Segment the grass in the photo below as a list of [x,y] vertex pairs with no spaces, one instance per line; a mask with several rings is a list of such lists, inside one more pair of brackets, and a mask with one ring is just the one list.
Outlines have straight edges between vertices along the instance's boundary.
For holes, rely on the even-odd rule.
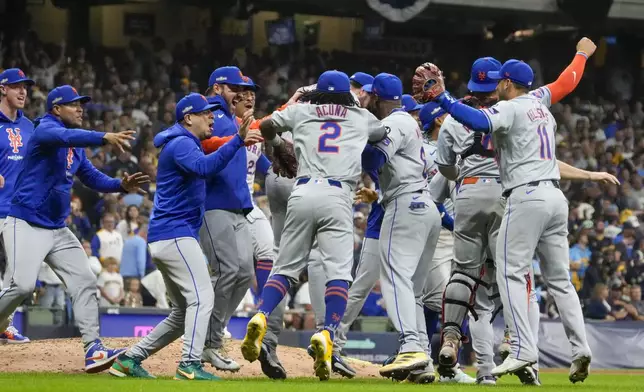
[[[486,389],[495,388],[504,392],[517,391],[525,391],[527,387],[520,385],[515,377],[509,376],[503,377],[495,387],[482,387],[474,385],[448,385],[442,384],[420,385],[398,384],[382,379],[362,379],[346,380],[336,379],[326,382],[321,382],[311,378],[290,379],[285,381],[273,381],[261,378],[225,380],[218,382],[196,382],[176,381],[169,379],[148,380],[126,379],[117,379],[106,374],[94,375],[78,374],[74,375],[37,373],[1,373],[0,378],[1,391],[70,392],[97,392],[101,391],[118,392],[141,392],[145,391],[156,392],[228,391],[239,392],[342,392],[359,391],[390,392],[394,389],[402,391],[419,390],[429,388],[434,391],[473,391],[480,388]],[[592,374],[586,382],[573,385],[567,380],[567,372],[544,372],[540,375],[543,386],[538,391],[562,391],[571,390],[620,392],[625,391],[641,391],[644,384],[644,374],[639,373],[599,372]]]

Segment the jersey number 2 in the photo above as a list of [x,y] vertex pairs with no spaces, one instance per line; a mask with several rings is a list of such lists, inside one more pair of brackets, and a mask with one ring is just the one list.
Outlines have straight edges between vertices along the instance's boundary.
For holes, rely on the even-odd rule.
[[549,138],[545,124],[538,125],[537,132],[540,139],[540,158],[544,160],[552,160],[552,150]]
[[328,141],[332,141],[337,139],[340,137],[342,129],[336,122],[326,122],[321,125],[320,129],[326,132],[319,137],[318,146],[318,152],[325,153],[339,153],[339,146],[330,144],[329,145]]

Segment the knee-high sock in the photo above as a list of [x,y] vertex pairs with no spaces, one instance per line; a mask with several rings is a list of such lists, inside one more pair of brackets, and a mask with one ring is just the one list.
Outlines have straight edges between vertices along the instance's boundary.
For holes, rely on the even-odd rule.
[[273,266],[273,260],[258,260],[257,265],[255,271],[256,272],[257,288],[258,294],[261,295],[269,276]]
[[335,332],[337,329],[344,315],[346,308],[348,297],[349,282],[342,280],[332,280],[327,283],[327,287],[325,293],[325,303],[326,307],[324,327],[330,334],[332,342],[333,341]]
[[289,291],[290,285],[288,278],[282,275],[273,275],[266,283],[263,289],[260,302],[259,312],[268,315],[273,311],[286,295]]

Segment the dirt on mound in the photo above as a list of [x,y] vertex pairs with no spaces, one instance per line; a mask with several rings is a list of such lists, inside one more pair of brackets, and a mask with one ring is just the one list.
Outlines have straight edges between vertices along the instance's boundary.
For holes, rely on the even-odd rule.
[[[0,345],[0,372],[37,372],[80,373],[84,372],[84,361],[82,345],[79,339],[54,339],[34,341],[28,344]],[[300,377],[313,377],[312,360],[303,349],[284,346],[279,346],[278,353],[280,360],[287,371],[289,378]],[[145,369],[158,376],[173,376],[180,358],[182,342],[178,340],[172,344],[151,357],[145,361]],[[217,371],[206,364],[206,369],[226,378],[251,377],[265,377],[260,368],[259,362],[249,363],[243,359],[240,350],[240,341],[230,340],[226,345],[229,355],[242,366],[240,371],[235,373]],[[367,362],[350,359],[351,364],[361,378],[380,377],[378,373],[378,366]],[[128,347],[136,343],[139,339],[104,339],[105,345],[111,347]]]

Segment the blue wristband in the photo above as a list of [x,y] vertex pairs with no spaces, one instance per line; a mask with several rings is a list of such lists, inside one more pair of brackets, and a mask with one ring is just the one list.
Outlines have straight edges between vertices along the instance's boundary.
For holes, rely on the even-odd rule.
[[589,58],[587,54],[581,51],[579,51],[575,54],[581,55],[587,59]]

